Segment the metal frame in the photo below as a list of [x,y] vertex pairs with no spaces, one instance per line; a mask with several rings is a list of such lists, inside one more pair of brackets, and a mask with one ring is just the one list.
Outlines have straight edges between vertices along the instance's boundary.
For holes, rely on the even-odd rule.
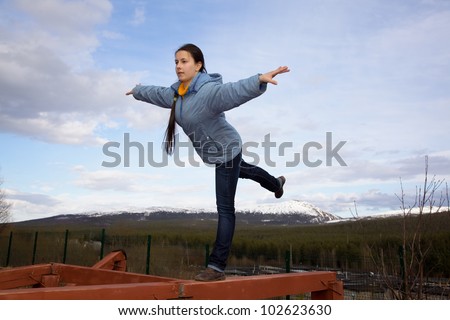
[[337,280],[335,272],[316,272],[294,273],[239,277],[230,277],[223,281],[211,282],[200,282],[132,273],[126,272],[126,255],[124,251],[114,251],[93,266],[87,267],[54,263],[26,266],[0,270],[0,299],[29,300],[144,300],[185,299],[216,300],[265,299],[283,296],[310,293],[312,299],[344,299],[343,283]]

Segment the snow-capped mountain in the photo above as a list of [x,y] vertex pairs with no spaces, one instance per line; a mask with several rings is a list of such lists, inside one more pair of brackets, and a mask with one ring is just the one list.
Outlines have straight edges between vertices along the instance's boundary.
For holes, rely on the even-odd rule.
[[[43,223],[62,223],[66,224],[75,223],[86,223],[94,225],[110,225],[120,223],[123,221],[133,221],[140,222],[159,220],[184,220],[189,219],[190,221],[209,220],[217,220],[217,212],[215,208],[208,209],[202,208],[179,208],[155,206],[144,208],[125,208],[120,210],[102,211],[94,211],[75,214],[64,214],[42,219],[31,220],[27,222],[38,224]],[[318,224],[341,220],[341,218],[326,212],[307,202],[294,200],[280,202],[267,204],[263,204],[242,208],[237,207],[237,223],[248,224],[270,224],[285,225],[308,224]]]
[[291,200],[278,203],[262,204],[243,210],[241,210],[245,213],[252,213],[256,214],[258,213],[266,215],[279,215],[284,216],[288,215],[295,216],[302,216],[304,220],[309,220],[309,223],[323,223],[325,222],[341,220],[342,219],[332,214],[328,213],[309,203],[304,201],[295,200]]

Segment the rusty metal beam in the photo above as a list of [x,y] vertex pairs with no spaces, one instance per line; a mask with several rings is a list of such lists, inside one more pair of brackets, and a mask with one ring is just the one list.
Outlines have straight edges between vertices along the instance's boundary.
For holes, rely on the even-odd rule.
[[41,264],[39,265],[35,265],[29,266],[19,267],[8,269],[4,269],[0,271],[0,290],[15,288],[37,285],[41,282],[41,276],[47,274],[51,274],[51,264]]
[[127,261],[127,257],[125,251],[121,250],[117,250],[110,253],[106,256],[100,261],[95,264],[92,268],[97,269],[105,269],[119,271],[126,271]]
[[100,269],[96,269],[89,267],[87,267],[59,264],[53,264],[53,273],[61,275],[61,282],[79,285],[99,285],[114,284],[137,283],[154,283],[171,282],[175,280],[175,279],[140,274],[134,273]]
[[[238,277],[233,277],[224,281],[203,283],[193,281],[180,283],[180,296],[184,298],[188,298],[204,300],[210,300],[217,299],[221,300],[262,299],[313,292],[323,292],[315,298],[328,297],[338,299],[343,299],[343,288],[335,287],[330,287],[329,283],[336,283],[336,274],[333,272],[307,272],[305,273],[294,273],[260,276]],[[329,293],[331,290],[334,294]]]
[[232,300],[267,299],[282,296],[312,292],[312,299],[343,299],[343,290],[342,283],[336,281],[332,272],[313,272],[301,274],[287,274],[245,277],[233,277],[224,281],[214,282],[179,281],[167,282],[134,283],[74,286],[46,288],[0,290],[0,299],[29,300],[94,300],[98,299],[105,300],[129,300],[178,299],[216,300]]
[[172,283],[148,283],[126,284],[95,285],[89,286],[73,286],[45,288],[23,289],[0,290],[0,300],[156,300],[179,299],[179,287],[177,283]]
[[343,300],[344,298],[344,293],[343,282],[341,281],[333,280],[335,281],[330,281],[326,283],[327,289],[328,290],[316,291],[311,292],[311,299],[314,300]]
[[343,299],[343,285],[341,281],[337,281],[335,272],[312,272],[242,277],[231,277],[223,281],[213,282],[198,282],[190,280],[183,280],[123,272],[126,267],[126,255],[122,250],[111,253],[92,267],[75,266],[55,263],[14,268],[0,271],[0,299],[31,299],[40,300],[44,299],[61,300],[93,300],[97,299],[108,300],[122,300],[131,299],[135,300],[168,299],[218,299],[223,300],[230,299],[234,300],[247,299],[265,299],[289,295],[293,295],[311,292],[312,299]]

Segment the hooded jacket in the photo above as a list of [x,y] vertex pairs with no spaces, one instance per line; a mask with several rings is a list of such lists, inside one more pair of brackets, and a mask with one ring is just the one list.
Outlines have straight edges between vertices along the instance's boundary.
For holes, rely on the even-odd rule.
[[[177,123],[190,139],[197,153],[206,164],[220,164],[230,161],[240,153],[242,148],[242,142],[239,134],[233,126],[227,122],[224,112],[239,106],[265,92],[267,87],[267,83],[260,83],[258,75],[235,82],[223,84],[221,74],[198,73],[192,80],[187,93],[182,97],[178,98],[175,108],[175,118]],[[137,85],[133,90],[133,95],[135,99],[150,103],[165,108],[171,108],[175,94],[181,82],[179,81],[169,87]]]

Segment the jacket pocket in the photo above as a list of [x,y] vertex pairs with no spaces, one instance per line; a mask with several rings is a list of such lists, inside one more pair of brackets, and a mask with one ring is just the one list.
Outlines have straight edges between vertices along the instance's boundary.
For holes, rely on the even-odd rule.
[[194,147],[205,162],[212,163],[217,162],[218,159],[223,157],[224,147],[222,144],[214,139],[209,135],[208,135],[202,127],[199,127],[193,134],[189,136]]

